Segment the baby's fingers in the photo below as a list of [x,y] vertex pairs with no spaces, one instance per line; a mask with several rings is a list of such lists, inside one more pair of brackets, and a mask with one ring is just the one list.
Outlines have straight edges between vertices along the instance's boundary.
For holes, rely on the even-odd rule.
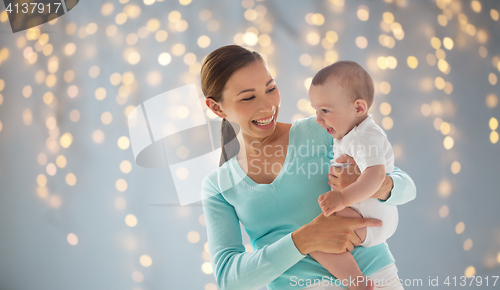
[[327,218],[328,217],[334,214],[334,211],[332,209],[328,209],[324,214]]
[[328,208],[325,212],[325,216],[329,216],[333,214],[334,212],[333,208]]

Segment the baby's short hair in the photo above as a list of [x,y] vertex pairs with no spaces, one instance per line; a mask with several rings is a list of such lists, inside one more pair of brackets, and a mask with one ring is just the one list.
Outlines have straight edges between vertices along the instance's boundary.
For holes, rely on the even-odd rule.
[[353,61],[338,61],[322,69],[316,74],[312,80],[312,85],[322,85],[327,81],[338,81],[339,85],[342,87],[348,98],[352,100],[353,102],[358,99],[362,99],[366,101],[368,108],[370,108],[373,102],[374,96],[374,85],[371,77],[367,71],[360,65]]

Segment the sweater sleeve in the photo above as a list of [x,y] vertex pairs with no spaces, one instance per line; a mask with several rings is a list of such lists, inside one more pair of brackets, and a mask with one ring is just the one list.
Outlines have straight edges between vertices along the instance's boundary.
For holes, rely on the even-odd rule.
[[292,240],[291,233],[274,242],[254,252],[246,252],[243,245],[239,220],[235,210],[217,190],[209,180],[205,178],[202,189],[203,199],[203,208],[206,222],[209,253],[216,280],[220,289],[236,289],[240,290],[251,289],[258,289],[270,283],[299,261],[305,256],[300,253]]
[[388,199],[381,202],[386,202],[390,204],[397,205],[401,205],[413,200],[416,196],[416,187],[413,181],[408,174],[399,169],[400,168],[395,167],[393,172],[389,174],[393,181],[393,187],[391,191],[390,195]]

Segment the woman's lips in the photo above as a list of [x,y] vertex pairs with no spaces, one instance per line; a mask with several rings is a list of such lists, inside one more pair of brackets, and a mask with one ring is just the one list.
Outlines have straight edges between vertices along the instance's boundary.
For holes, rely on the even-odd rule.
[[[272,116],[256,120],[253,120],[252,123],[253,124],[257,127],[261,129],[267,129],[273,126],[275,122],[275,117],[274,115],[270,115]],[[268,120],[270,119],[269,123],[267,124],[263,124],[256,121]]]
[[254,121],[262,121],[267,120],[273,117],[274,115],[275,114],[272,115],[264,118],[253,120]]

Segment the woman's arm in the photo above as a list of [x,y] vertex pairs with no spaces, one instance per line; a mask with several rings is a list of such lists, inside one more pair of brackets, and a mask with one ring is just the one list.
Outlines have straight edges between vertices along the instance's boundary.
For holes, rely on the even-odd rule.
[[395,205],[401,205],[413,200],[416,198],[416,187],[413,181],[407,173],[396,167],[395,167],[392,173],[388,175],[392,180],[393,186],[386,190],[386,192],[389,192],[389,197],[386,199],[381,199],[381,201],[389,203]]
[[270,283],[299,261],[305,256],[299,252],[294,243],[290,233],[279,240],[254,252],[246,252],[242,242],[241,230],[238,217],[233,206],[229,204],[221,194],[209,183],[206,179],[203,184],[203,207],[207,228],[209,252],[217,282],[220,289],[258,289]]

